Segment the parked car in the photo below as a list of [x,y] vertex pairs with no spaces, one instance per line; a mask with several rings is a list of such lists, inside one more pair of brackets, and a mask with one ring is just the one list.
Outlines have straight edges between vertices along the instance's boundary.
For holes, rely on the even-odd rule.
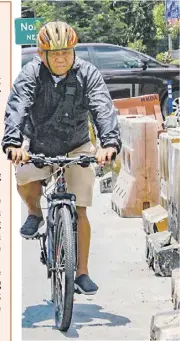
[[[180,79],[180,69],[178,66],[161,63],[155,59],[147,55],[127,48],[112,44],[94,43],[81,43],[74,48],[79,57],[94,64],[101,72],[110,92],[112,99],[132,97],[148,94],[158,93],[160,98],[162,111],[164,119],[168,113],[168,89],[167,84],[168,80],[172,80],[173,96],[173,110],[177,116],[180,116],[180,89],[179,85]],[[22,49],[22,67],[33,58],[37,51],[37,47],[27,47]]]

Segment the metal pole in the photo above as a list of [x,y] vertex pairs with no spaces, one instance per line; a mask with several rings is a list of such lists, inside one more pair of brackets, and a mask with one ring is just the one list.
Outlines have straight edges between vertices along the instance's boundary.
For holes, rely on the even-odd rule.
[[168,34],[168,51],[171,58],[172,55],[172,39],[171,34]]
[[168,110],[169,108],[168,112],[170,116],[171,115],[173,111],[173,106],[172,91],[172,82],[170,79],[168,82]]

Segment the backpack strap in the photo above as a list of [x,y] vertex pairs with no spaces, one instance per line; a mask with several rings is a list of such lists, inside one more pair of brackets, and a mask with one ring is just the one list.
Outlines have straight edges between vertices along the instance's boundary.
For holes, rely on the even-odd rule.
[[76,93],[77,86],[77,82],[76,75],[75,76],[74,72],[71,72],[68,78],[66,85],[65,93],[65,97],[63,105],[63,110],[66,116],[68,116],[73,119],[74,107],[74,101]]
[[68,127],[70,125],[74,125],[74,99],[76,94],[77,84],[76,75],[71,73],[70,73],[64,85],[64,99],[59,101],[59,103],[54,113],[51,118],[51,120],[55,120],[57,124],[61,124],[62,119],[65,124],[67,123]]

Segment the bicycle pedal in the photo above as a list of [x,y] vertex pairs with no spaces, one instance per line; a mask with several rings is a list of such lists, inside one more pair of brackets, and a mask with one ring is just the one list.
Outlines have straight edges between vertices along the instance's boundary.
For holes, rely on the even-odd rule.
[[24,237],[24,239],[29,240],[33,240],[37,239],[37,236],[33,237]]
[[37,235],[31,238],[33,240],[39,240],[42,236],[39,232]]
[[31,237],[27,237],[23,236],[24,239],[29,240],[40,240],[40,238],[43,238],[43,234],[39,234],[39,233],[35,236],[33,237],[29,236]]

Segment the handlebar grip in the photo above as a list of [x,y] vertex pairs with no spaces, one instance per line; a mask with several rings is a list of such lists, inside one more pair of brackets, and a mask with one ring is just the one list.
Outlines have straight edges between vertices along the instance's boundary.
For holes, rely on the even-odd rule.
[[[11,161],[12,161],[12,150],[8,150],[7,153],[7,159]],[[29,153],[30,158],[31,158],[31,154]]]

